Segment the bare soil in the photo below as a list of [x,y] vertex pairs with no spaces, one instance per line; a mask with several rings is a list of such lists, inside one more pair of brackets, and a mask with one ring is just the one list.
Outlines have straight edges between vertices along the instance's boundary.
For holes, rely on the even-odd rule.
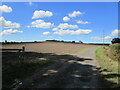
[[69,53],[73,53],[77,51],[83,50],[83,49],[97,46],[99,45],[91,45],[79,44],[69,43],[55,42],[40,42],[38,43],[28,43],[14,44],[7,44],[2,46],[3,49],[19,49],[23,47],[21,46],[25,46],[25,51],[30,52],[28,51],[32,52],[45,53],[49,53],[62,54]]

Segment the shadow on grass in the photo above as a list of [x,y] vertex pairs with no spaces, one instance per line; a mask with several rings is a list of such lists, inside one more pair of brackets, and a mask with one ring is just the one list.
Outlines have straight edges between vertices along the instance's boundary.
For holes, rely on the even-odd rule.
[[[112,74],[106,74],[106,75],[104,75],[100,73],[100,78],[99,79],[100,82],[102,82],[101,84],[105,86],[105,88],[120,88],[120,74],[112,73]],[[110,79],[113,79],[113,78],[115,79],[115,78],[117,78],[116,80],[118,81],[116,83],[112,81],[110,81]],[[109,80],[109,81],[108,81]],[[117,83],[118,82],[118,83]]]
[[[102,88],[108,87],[114,85],[116,85],[116,83],[106,81],[106,78],[116,77],[120,77],[120,75],[116,74],[111,74],[103,75],[99,73],[102,72],[101,69],[91,65],[88,65],[79,63],[79,61],[92,60],[91,58],[81,58],[71,55],[57,55],[53,53],[45,53],[27,52],[23,52],[25,53],[19,52],[3,52],[2,55],[2,69],[3,69],[2,73],[3,77],[2,80],[2,84],[3,88],[12,88],[18,83],[23,81],[24,79],[42,69],[51,65],[56,62],[60,62],[60,64],[62,60],[67,60],[62,64],[66,63],[65,64],[63,67],[62,65],[58,68],[56,70],[57,72],[45,78],[45,76],[41,75],[41,77],[34,79],[34,85],[30,87],[36,86],[38,83],[42,85],[39,87],[46,88],[65,88],[63,87],[72,88],[70,87],[77,88],[83,88],[88,87],[86,88],[97,87],[104,87]],[[92,81],[94,77],[96,77],[99,83],[99,86],[96,86],[96,84],[92,83]],[[46,72],[51,70],[49,67],[47,70],[46,68]],[[85,84],[82,82],[91,83],[89,84]],[[73,85],[71,86],[68,85]],[[54,71],[54,68],[53,69]],[[50,81],[47,81],[48,80]]]

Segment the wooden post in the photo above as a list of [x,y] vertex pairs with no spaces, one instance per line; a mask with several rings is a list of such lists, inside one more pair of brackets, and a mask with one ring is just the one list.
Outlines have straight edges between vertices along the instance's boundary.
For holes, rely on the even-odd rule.
[[24,53],[25,51],[25,47],[23,45],[22,50]]
[[21,60],[22,64],[25,60],[25,54],[24,56],[25,52],[25,46],[22,46],[22,51],[21,56],[22,62]]

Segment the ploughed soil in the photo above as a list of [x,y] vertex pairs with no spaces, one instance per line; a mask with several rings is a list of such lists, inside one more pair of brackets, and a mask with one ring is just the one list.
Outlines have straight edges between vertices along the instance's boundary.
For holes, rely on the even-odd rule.
[[47,42],[41,42],[27,43],[12,44],[6,44],[2,45],[2,48],[5,49],[20,49],[24,46],[25,47],[25,51],[28,52],[32,52],[45,53],[49,53],[62,54],[69,53],[73,53],[77,51],[80,51],[87,48],[94,47],[99,46],[97,45],[80,44],[71,43],[57,42],[51,42],[45,41]]

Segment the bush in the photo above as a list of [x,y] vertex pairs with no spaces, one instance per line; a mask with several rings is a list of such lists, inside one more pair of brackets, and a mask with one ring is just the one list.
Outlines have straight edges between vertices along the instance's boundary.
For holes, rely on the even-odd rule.
[[112,44],[116,43],[120,43],[120,38],[113,38],[111,42]]
[[84,42],[80,41],[78,42],[82,44]]
[[75,43],[75,41],[72,41],[72,43]]

